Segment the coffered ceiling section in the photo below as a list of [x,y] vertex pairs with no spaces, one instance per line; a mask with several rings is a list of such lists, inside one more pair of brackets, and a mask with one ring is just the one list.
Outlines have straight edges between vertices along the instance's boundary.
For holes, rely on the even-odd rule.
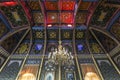
[[10,1],[12,2],[1,2],[0,5],[0,10],[8,20],[10,24],[11,24],[13,28],[24,26],[27,26],[28,25],[28,21],[26,15],[26,14],[20,3],[18,2]]
[[58,12],[47,12],[47,23],[59,23],[58,16]]
[[29,7],[32,11],[38,11],[39,10],[40,12],[41,8],[39,1],[29,0],[31,1],[27,0],[26,0]]
[[96,2],[89,0],[85,1],[81,0],[83,1],[79,1],[78,7],[75,19],[76,25],[88,25],[89,23],[89,19],[90,21],[91,16],[93,13],[97,4],[99,3],[97,2]]
[[115,17],[113,16],[117,13],[118,9],[118,6],[111,5],[113,6],[110,5],[112,4],[108,4],[109,0],[108,2],[104,1],[102,1],[98,6],[95,11],[91,21],[91,24],[96,26],[99,27],[105,28],[109,23],[111,21],[112,17]]
[[32,17],[32,21],[31,24],[35,26],[39,26],[44,25],[44,15],[43,15],[41,7],[42,7],[40,1],[34,0],[27,0],[25,1],[27,8],[28,8],[30,12]]
[[60,6],[61,10],[70,10],[74,11],[75,10],[75,6],[76,2],[75,0],[62,0],[60,5],[61,7]]
[[[74,23],[74,14],[75,10],[76,0],[58,0],[60,1],[56,0],[45,0],[41,2],[44,6],[45,5],[44,11],[45,11],[47,21],[46,19],[46,23],[48,27],[57,26],[72,27]],[[69,25],[71,26],[68,26]]]
[[46,1],[44,2],[45,6],[45,9],[48,10],[58,10],[58,1]]

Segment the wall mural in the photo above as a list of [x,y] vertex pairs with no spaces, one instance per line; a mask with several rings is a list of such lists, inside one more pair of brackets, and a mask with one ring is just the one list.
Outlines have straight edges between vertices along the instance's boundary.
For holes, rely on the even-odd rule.
[[0,80],[5,80],[3,79],[10,80],[15,80],[20,69],[23,61],[24,60],[18,59],[19,60],[15,59],[10,59],[7,64],[0,73]]
[[39,68],[40,60],[38,59],[27,59],[25,64],[23,68],[22,69],[22,70],[19,75],[18,80],[36,80],[37,79],[37,75]]
[[91,24],[94,25],[102,27],[105,27],[107,23],[116,11],[118,9],[115,7],[106,5],[106,4],[102,2],[100,5],[99,3],[99,5],[95,11],[94,14],[92,18]]
[[[0,4],[0,7],[3,12],[7,17],[9,21],[10,21],[13,26],[14,27],[23,26],[24,25],[28,25],[27,18],[26,17],[23,9],[22,6],[21,6],[16,2],[15,1],[15,5],[9,5],[1,6]],[[3,4],[5,3],[7,2],[3,2]]]
[[81,66],[83,78],[85,80],[101,80],[99,75],[95,68],[94,64],[83,64],[79,65]]
[[0,18],[0,38],[5,35],[8,31],[7,27],[5,25]]
[[[98,66],[104,79],[105,80],[111,80],[109,79],[114,80],[119,80],[120,78],[119,74],[118,73],[114,67],[109,61],[110,60],[104,59],[98,59],[100,60],[97,59]],[[112,77],[111,78],[111,76],[112,76]]]

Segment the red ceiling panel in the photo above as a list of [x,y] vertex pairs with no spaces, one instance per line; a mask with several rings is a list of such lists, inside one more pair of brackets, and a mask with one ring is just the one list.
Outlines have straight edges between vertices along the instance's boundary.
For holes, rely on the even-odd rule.
[[58,23],[58,13],[50,12],[48,12],[47,15],[47,23]]
[[50,1],[52,2],[48,1],[46,2],[45,3],[46,10],[58,10],[58,2],[53,1],[55,2]]
[[0,5],[5,6],[14,6],[18,4],[19,3],[12,1],[8,1],[10,2],[6,2],[0,3]]
[[62,1],[61,3],[62,7],[61,5],[61,10],[74,10],[75,6],[75,1]]
[[69,12],[62,12],[61,15],[61,23],[73,23],[74,17],[73,18],[73,13]]

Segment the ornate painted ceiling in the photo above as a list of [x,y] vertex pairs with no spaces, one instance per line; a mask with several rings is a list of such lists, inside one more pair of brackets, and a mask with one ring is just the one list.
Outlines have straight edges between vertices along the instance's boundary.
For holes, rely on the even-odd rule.
[[[120,14],[120,10],[119,1],[115,2],[111,0],[104,1],[94,0],[33,0],[24,0],[16,1],[12,0],[9,0],[5,1],[0,1],[0,25],[1,27],[0,32],[0,36],[1,40],[0,41],[1,45],[7,49],[8,48],[6,41],[9,40],[9,44],[14,45],[12,41],[10,42],[9,37],[11,40],[11,37],[15,37],[14,40],[19,42],[22,37],[26,34],[27,30],[30,30],[30,35],[32,38],[32,42],[43,42],[46,40],[51,42],[57,42],[61,37],[61,40],[67,42],[65,41],[72,42],[74,39],[76,42],[76,46],[78,45],[82,45],[83,47],[87,47],[86,44],[87,44],[86,39],[89,40],[87,36],[91,34],[95,36],[96,36],[97,42],[100,42],[100,44],[104,44],[106,43],[108,45],[103,46],[108,52],[110,51],[117,46],[117,42],[119,42],[119,31],[120,33],[119,28],[120,20],[119,16]],[[88,41],[91,45],[91,47],[93,43],[95,46],[96,42],[93,41],[95,40],[89,39],[92,41]],[[27,38],[26,42],[27,41],[31,42]],[[111,37],[114,37],[114,39],[111,39]],[[111,40],[107,40],[110,38]]]
[[[18,58],[22,65],[22,61],[23,63],[24,61],[25,65],[22,69],[27,69],[28,64],[37,64],[37,68],[35,70],[36,74],[38,70],[38,68],[37,70],[39,64],[45,63],[45,62],[50,51],[53,50],[58,47],[59,43],[58,42],[60,39],[62,42],[62,46],[66,48],[74,57],[74,61],[76,61],[75,65],[78,65],[74,67],[81,66],[81,68],[77,68],[76,68],[78,72],[74,72],[80,75],[77,75],[78,80],[83,80],[79,78],[84,75],[85,69],[88,69],[88,67],[96,73],[94,70],[100,70],[103,75],[104,79],[101,80],[110,80],[107,74],[104,73],[110,73],[111,77],[113,72],[114,73],[119,77],[120,69],[120,1],[118,0],[0,0],[0,71],[1,73],[1,69],[6,65],[3,65],[6,60],[10,63],[10,61],[18,60]],[[102,61],[105,66],[104,62],[107,63],[108,67],[102,66]],[[92,69],[94,65],[98,65],[99,69],[96,68]],[[111,78],[111,80],[116,79],[117,80],[117,76]],[[20,68],[20,66],[19,65],[17,70],[17,68],[15,68],[17,72]],[[32,68],[34,71],[35,66],[31,66],[31,70]],[[32,59],[36,62],[31,63]],[[84,70],[80,73],[80,69]],[[62,66],[62,71],[65,72],[63,68]],[[104,71],[105,68],[108,71]],[[116,64],[118,66],[114,67]],[[86,63],[88,63],[87,67]],[[43,67],[44,71],[45,67]],[[38,75],[38,79],[40,78]],[[82,72],[83,75],[81,75]],[[37,76],[37,74],[34,75]],[[112,67],[111,64],[113,65]],[[41,66],[40,67],[42,70]]]
[[[63,45],[66,44],[72,43],[76,50],[77,54],[81,54],[98,53],[110,52],[115,49],[119,45],[120,41],[120,8],[119,1],[108,0],[102,1],[104,0],[17,0],[0,0],[0,43],[1,47],[2,47],[11,54],[12,53],[18,48],[15,47],[21,47],[25,45],[27,45],[22,53],[27,50],[29,44],[27,43],[31,43],[34,47],[37,43],[43,45],[41,46],[48,44],[50,47],[50,45],[54,45],[54,46],[58,44],[58,40],[61,39],[63,43]],[[18,50],[17,54],[18,52],[19,54],[19,48]]]

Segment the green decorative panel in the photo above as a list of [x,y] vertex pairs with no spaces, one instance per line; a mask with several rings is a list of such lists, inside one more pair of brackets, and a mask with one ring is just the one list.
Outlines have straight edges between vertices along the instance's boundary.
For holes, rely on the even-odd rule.
[[6,16],[9,21],[10,21],[13,26],[14,27],[18,27],[19,26],[20,27],[26,25],[28,25],[28,22],[26,16],[22,7],[23,6],[17,5],[13,6],[0,6],[1,9]]
[[21,43],[15,53],[18,54],[27,54],[29,49],[29,43]]
[[61,29],[61,36],[62,40],[72,40],[73,34],[73,30],[67,29]]
[[94,25],[102,27],[105,27],[108,22],[112,16],[113,16],[117,9],[117,8],[112,6],[108,6],[104,3],[103,5],[102,3],[100,4],[99,5],[95,11],[92,18],[91,24]]

